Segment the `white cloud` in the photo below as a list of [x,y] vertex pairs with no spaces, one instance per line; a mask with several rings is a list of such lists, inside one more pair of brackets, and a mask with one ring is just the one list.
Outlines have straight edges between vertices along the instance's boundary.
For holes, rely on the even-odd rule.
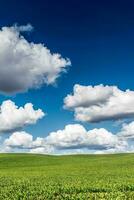
[[126,142],[123,141],[118,139],[118,137],[110,132],[103,128],[97,129],[93,129],[89,131],[85,131],[87,130],[81,125],[77,124],[71,124],[73,125],[68,125],[62,130],[58,130],[57,132],[53,132],[49,134],[50,135],[45,138],[46,143],[53,146],[57,149],[75,149],[86,148],[91,150],[100,149],[107,149],[116,148],[119,146],[126,146]]
[[[59,130],[55,132],[51,132],[47,137],[41,138],[37,137],[35,140],[32,135],[23,131],[19,132],[15,132],[8,138],[4,141],[4,149],[9,149],[10,147],[10,151],[14,151],[16,148],[26,150],[27,152],[34,153],[62,154],[83,153],[108,153],[125,152],[130,150],[130,146],[128,149],[128,142],[124,138],[118,137],[118,135],[119,134],[115,135],[103,128],[98,129],[94,129],[87,131],[82,125],[78,124],[72,124],[65,126],[64,130]],[[131,144],[131,152],[133,148],[134,149]]]
[[46,146],[45,145],[45,143],[44,138],[38,137],[37,136],[36,140],[32,141],[32,145],[31,146],[35,148],[38,148]]
[[33,139],[32,135],[29,134],[23,131],[21,132],[15,132],[7,139],[6,139],[4,143],[6,146],[13,147],[29,148],[31,147],[33,140]]
[[9,100],[5,101],[4,101],[0,107],[0,132],[10,132],[14,130],[16,130],[22,128],[27,125],[34,124],[38,121],[37,120],[42,118],[45,114],[41,109],[35,110],[33,109],[33,105],[30,103],[25,104],[24,107],[19,107],[15,105],[15,103]]
[[130,90],[123,91],[119,89],[115,86],[107,86],[99,85],[92,87],[94,86],[87,86],[75,85],[74,88],[73,94],[67,96],[64,100],[64,106],[66,109],[70,109],[74,111],[75,119],[84,122],[97,122],[109,120],[117,120],[121,119],[134,117],[134,91],[130,91]]
[[24,149],[31,153],[49,153],[53,151],[53,147],[48,144],[46,144],[44,138],[40,138],[38,137],[34,140],[32,135],[24,131],[19,131],[21,132],[15,132],[12,134],[11,134],[9,138],[5,139],[4,143],[3,147],[4,145],[4,152],[6,149],[10,149],[10,151],[12,151],[17,148],[21,149],[25,150]]
[[0,153],[8,153],[13,152],[13,149],[12,148],[8,146],[2,145],[0,148]]
[[95,127],[95,129],[88,131],[88,138],[89,148],[93,147],[91,148],[96,149],[106,149],[115,148],[120,142],[117,137],[116,135],[115,135],[103,128],[97,129]]
[[118,134],[119,137],[129,139],[134,139],[134,120],[133,122],[126,124],[127,123],[123,124],[123,125],[121,130]]
[[49,49],[40,43],[36,44],[32,42],[28,42],[20,33],[26,31],[30,31],[34,28],[29,24],[25,26],[19,26],[15,25],[11,27],[3,27],[0,31],[0,89],[1,93],[7,94],[11,94],[19,92],[27,91],[28,89],[40,87],[42,84],[53,84],[62,72],[66,71],[66,67],[71,64],[69,59],[62,58],[60,54],[56,53],[51,53]]
[[77,147],[79,148],[84,146],[86,141],[85,142],[87,135],[86,129],[82,126],[78,124],[73,124],[75,125],[67,125],[63,130],[59,130],[56,132],[52,132],[45,138],[47,143],[57,148],[77,148]]
[[113,94],[113,87],[108,86],[104,87],[103,85],[93,86],[95,87],[89,86],[84,86],[77,84],[75,84],[73,90],[73,95],[66,95],[68,96],[64,99],[65,107],[66,108],[71,109],[79,107],[89,107],[95,105],[99,105],[101,103],[105,103],[109,97]]

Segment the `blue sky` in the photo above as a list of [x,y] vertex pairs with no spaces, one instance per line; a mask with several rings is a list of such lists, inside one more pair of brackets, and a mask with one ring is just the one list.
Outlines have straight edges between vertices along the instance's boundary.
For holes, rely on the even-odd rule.
[[0,13],[0,24],[1,28],[5,26],[8,27],[13,26],[16,22],[18,25],[25,25],[29,23],[35,28],[32,32],[22,34],[29,42],[42,43],[50,49],[54,53],[60,53],[64,58],[68,57],[71,61],[71,66],[68,67],[67,72],[62,74],[57,80],[55,85],[42,85],[42,87],[38,89],[31,89],[25,92],[7,96],[2,94],[0,96],[0,101],[1,103],[7,99],[11,99],[17,106],[22,106],[28,102],[32,103],[36,109],[40,108],[48,114],[36,123],[37,124],[25,127],[25,131],[29,132],[35,137],[39,136],[42,137],[47,135],[51,132],[64,128],[67,124],[78,123],[89,129],[98,128],[102,127],[114,133],[115,133],[120,129],[121,125],[112,121],[104,121],[99,123],[75,122],[73,112],[63,109],[63,100],[68,94],[72,93],[74,84],[86,85],[84,86],[92,85],[92,86],[101,84],[108,85],[114,85],[123,90],[129,89],[134,90],[133,78],[134,68],[134,61],[133,57],[134,49],[134,2],[130,0],[126,1],[112,0],[114,1],[103,1],[69,0],[56,1],[48,0],[29,1],[24,0],[19,2],[17,0],[7,1],[1,0]]

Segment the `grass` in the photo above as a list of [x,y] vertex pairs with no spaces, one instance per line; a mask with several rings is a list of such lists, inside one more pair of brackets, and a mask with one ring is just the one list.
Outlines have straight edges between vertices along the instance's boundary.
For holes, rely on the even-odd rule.
[[61,199],[72,200],[82,199],[84,200],[89,199],[96,200],[100,199],[109,200],[115,199],[118,200],[134,200],[134,154],[126,154],[104,155],[84,155],[56,156],[52,156],[29,154],[0,154],[0,200],[43,200],[47,199],[52,200],[63,200]]

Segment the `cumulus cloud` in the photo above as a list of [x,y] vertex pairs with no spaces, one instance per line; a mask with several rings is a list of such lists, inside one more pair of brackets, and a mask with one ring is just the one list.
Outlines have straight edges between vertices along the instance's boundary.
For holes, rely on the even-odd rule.
[[98,129],[94,129],[87,131],[82,125],[78,124],[72,124],[65,126],[64,130],[57,130],[59,131],[49,133],[49,135],[43,138],[37,138],[34,140],[32,135],[23,131],[21,132],[14,132],[10,137],[5,140],[4,145],[6,147],[13,149],[17,148],[22,149],[26,149],[31,153],[56,153],[74,152],[72,153],[81,152],[102,151],[117,152],[121,152],[127,148],[127,142],[121,138],[116,135],[115,135],[103,128]]
[[34,109],[32,104],[30,103],[25,104],[24,107],[20,107],[16,106],[14,102],[10,100],[6,100],[8,101],[4,101],[0,107],[0,132],[10,132],[14,130],[20,129],[27,125],[34,124],[38,121],[37,120],[42,118],[45,114],[41,109],[35,110]]
[[59,148],[63,149],[61,148],[75,148],[79,147],[79,148],[84,146],[87,134],[86,131],[86,129],[82,126],[78,124],[73,124],[75,125],[70,125],[64,126],[66,127],[62,130],[59,130],[55,132],[51,132],[46,138],[46,142],[51,145],[54,146],[59,149]]
[[21,132],[15,132],[7,139],[6,139],[4,143],[6,146],[13,147],[29,148],[31,147],[33,139],[32,135],[29,134],[23,131]]
[[51,51],[41,43],[37,44],[33,42],[28,42],[21,33],[26,31],[30,31],[34,28],[29,24],[25,26],[19,26],[15,25],[11,27],[2,27],[0,31],[0,92],[6,94],[11,94],[19,92],[27,91],[28,89],[40,87],[42,84],[51,84],[55,83],[56,79],[60,76],[61,72],[65,72],[67,68],[71,63],[69,59],[65,59],[58,53],[51,53]]
[[4,150],[6,149],[10,149],[10,151],[11,151],[16,148],[20,149],[24,149],[29,151],[27,152],[34,153],[49,153],[53,151],[53,147],[48,144],[47,145],[44,138],[42,138],[38,137],[34,140],[32,135],[24,131],[19,131],[21,132],[14,132],[12,135],[11,134],[9,138],[5,139],[4,144]]
[[100,103],[105,103],[109,97],[113,94],[113,87],[108,86],[104,87],[103,85],[93,86],[95,87],[89,86],[84,86],[77,84],[75,84],[73,90],[73,95],[66,95],[68,96],[64,99],[65,107],[66,108],[72,109],[78,107],[89,107],[95,105],[100,105]]
[[134,117],[134,91],[129,90],[123,91],[118,88],[119,87],[113,86],[107,86],[99,85],[92,87],[94,86],[83,86],[76,84],[78,85],[75,85],[73,90],[73,94],[67,95],[64,100],[64,108],[73,110],[74,111],[75,119],[84,122],[99,122],[109,120],[117,120],[126,118],[130,118]]
[[106,149],[115,148],[118,146],[123,145],[123,146],[127,144],[123,141],[118,139],[118,137],[110,132],[103,128],[98,129],[94,129],[87,131],[82,125],[76,124],[71,124],[73,125],[68,125],[62,130],[58,130],[57,132],[53,132],[48,135],[45,140],[48,144],[53,146],[57,148],[58,149],[66,149],[70,148],[75,149],[86,148],[91,150],[100,149]]
[[118,134],[119,137],[129,139],[134,139],[134,121],[131,121],[133,122],[126,124],[125,122],[123,125],[121,130]]

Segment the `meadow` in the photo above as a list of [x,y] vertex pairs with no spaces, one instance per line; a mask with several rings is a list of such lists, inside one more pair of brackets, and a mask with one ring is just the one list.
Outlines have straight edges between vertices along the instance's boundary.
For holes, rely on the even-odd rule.
[[42,155],[28,154],[0,154],[0,200],[43,200],[47,199],[52,200],[60,200],[64,199],[69,200],[83,200],[90,199],[95,200],[99,199],[110,200],[114,199],[118,200],[129,199],[134,199],[134,154],[126,154],[104,155],[79,155],[57,156]]

